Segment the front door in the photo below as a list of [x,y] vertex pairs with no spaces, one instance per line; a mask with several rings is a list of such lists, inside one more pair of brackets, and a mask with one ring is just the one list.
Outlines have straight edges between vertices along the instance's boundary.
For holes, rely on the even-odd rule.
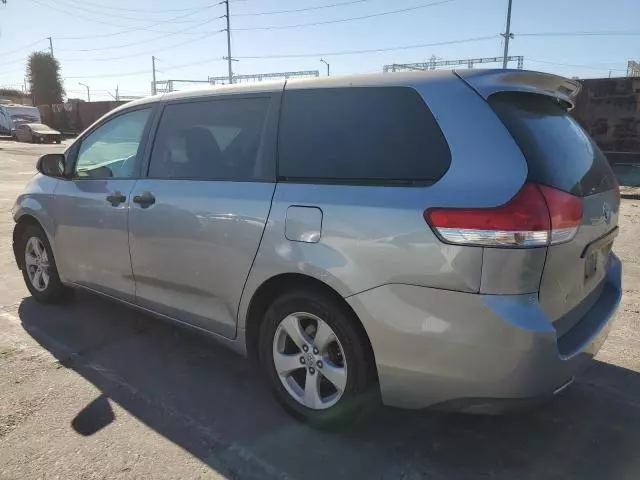
[[275,186],[275,135],[272,128],[278,103],[269,95],[171,103],[164,108],[151,152],[148,177],[139,181],[134,188],[130,219],[131,256],[136,286],[136,301],[140,305],[173,318],[228,337],[235,336],[237,311],[243,287],[257,251],[267,219]]
[[71,148],[67,161],[73,163],[72,179],[60,181],[55,192],[55,215],[56,225],[55,244],[56,260],[62,280],[71,282],[130,301],[134,300],[135,292],[129,252],[128,221],[131,193],[139,173],[151,110],[149,107],[123,113],[106,120]]

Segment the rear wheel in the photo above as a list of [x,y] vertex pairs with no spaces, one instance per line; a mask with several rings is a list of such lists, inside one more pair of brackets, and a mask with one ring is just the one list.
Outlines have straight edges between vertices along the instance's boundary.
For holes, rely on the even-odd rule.
[[25,229],[21,237],[20,249],[22,254],[21,265],[24,281],[34,299],[44,303],[54,303],[62,301],[68,297],[71,290],[63,285],[60,280],[52,251],[45,233],[38,225],[29,225]]
[[261,328],[259,357],[273,391],[280,402],[290,414],[317,427],[332,427],[356,421],[378,404],[379,397],[374,363],[367,340],[357,326],[351,312],[332,298],[321,293],[305,291],[297,291],[280,296],[268,309]]

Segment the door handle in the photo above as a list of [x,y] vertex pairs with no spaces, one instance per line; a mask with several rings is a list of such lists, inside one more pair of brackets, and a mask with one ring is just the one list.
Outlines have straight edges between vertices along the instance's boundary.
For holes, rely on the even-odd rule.
[[133,202],[139,204],[143,208],[147,208],[155,203],[155,198],[151,192],[142,192],[142,193],[133,197]]
[[106,199],[112,206],[116,207],[122,203],[126,202],[126,196],[122,195],[122,193],[118,191],[114,192],[114,193],[107,196]]

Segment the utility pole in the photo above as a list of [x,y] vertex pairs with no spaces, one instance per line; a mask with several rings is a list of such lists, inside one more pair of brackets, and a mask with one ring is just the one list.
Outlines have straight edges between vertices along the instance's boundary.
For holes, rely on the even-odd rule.
[[152,92],[151,90],[152,95],[156,95],[157,91],[156,84],[156,75],[155,60],[155,56],[152,56]]
[[87,90],[87,101],[90,102],[90,89],[89,85],[79,82],[79,85],[84,86]]
[[116,96],[115,100],[118,101],[120,100],[119,95],[119,85],[117,85],[115,90]]
[[228,53],[226,58],[228,62],[228,76],[229,84],[233,84],[232,58],[231,53],[231,42],[230,21],[229,4],[229,0],[224,0],[226,11],[226,16],[227,47]]
[[506,31],[503,35],[504,39],[503,68],[507,68],[507,59],[508,55],[509,43],[510,39],[514,38],[514,37],[510,30],[511,19],[512,5],[512,0],[508,0],[508,7],[506,25]]
[[50,47],[50,53],[53,58],[54,54],[54,53],[52,41],[52,37],[50,36],[48,37],[47,37],[49,41]]
[[327,76],[330,76],[330,65],[327,61],[322,58],[320,60],[321,62],[326,64],[327,70]]

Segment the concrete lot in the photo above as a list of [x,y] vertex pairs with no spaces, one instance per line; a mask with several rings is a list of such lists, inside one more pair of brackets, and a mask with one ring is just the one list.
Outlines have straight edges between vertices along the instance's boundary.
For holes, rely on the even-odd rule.
[[0,479],[61,478],[205,478],[396,479],[464,479],[475,478],[520,479],[640,479],[640,201],[623,201],[621,233],[615,248],[624,261],[625,295],[614,329],[597,360],[579,382],[550,404],[526,413],[501,417],[476,417],[383,409],[368,423],[339,434],[320,433],[291,421],[273,400],[247,362],[206,339],[87,294],[79,294],[68,308],[40,306],[31,301],[12,257],[10,209],[14,199],[33,172],[37,156],[61,147],[0,142],[0,426]]

